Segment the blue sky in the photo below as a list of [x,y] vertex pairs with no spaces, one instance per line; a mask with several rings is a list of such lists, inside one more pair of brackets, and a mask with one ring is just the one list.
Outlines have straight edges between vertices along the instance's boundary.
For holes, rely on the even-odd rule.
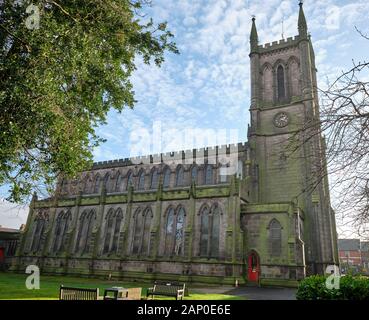
[[[232,143],[246,140],[247,128],[249,121],[250,88],[249,67],[249,35],[252,15],[256,16],[260,44],[282,39],[282,19],[285,38],[297,35],[298,1],[265,0],[261,1],[235,0],[152,0],[152,7],[144,10],[157,22],[168,21],[168,27],[174,34],[181,55],[167,54],[162,68],[145,65],[137,58],[137,70],[132,78],[137,104],[133,110],[126,109],[120,114],[114,111],[109,112],[108,123],[98,129],[99,135],[108,141],[95,150],[94,157],[95,161],[118,159],[136,155],[133,135],[146,130],[150,131],[154,124],[162,124],[162,142],[161,149],[148,144],[142,153],[166,152],[222,143]],[[369,3],[365,1],[304,0],[304,9],[315,50],[318,73],[319,87],[324,89],[327,79],[334,80],[341,71],[350,68],[353,59],[357,61],[365,60],[369,51],[369,41],[362,38],[355,30],[355,25],[365,33],[369,33],[368,21]],[[0,201],[0,224],[16,227],[25,222],[26,210]],[[226,131],[227,135],[222,141],[210,140],[197,141],[193,144],[183,139],[188,130],[213,130],[217,133]],[[350,236],[346,228],[338,227],[340,234]],[[338,217],[337,224],[342,224]]]
[[[181,53],[180,55],[166,54],[166,61],[161,68],[145,65],[137,59],[138,69],[132,77],[137,103],[133,110],[126,109],[120,114],[114,111],[109,112],[108,123],[98,129],[98,133],[108,141],[94,151],[96,161],[109,160],[137,155],[134,135],[141,130],[151,130],[154,124],[161,124],[162,140],[161,149],[151,145],[144,145],[142,152],[146,154],[178,150],[222,143],[231,143],[246,140],[247,128],[249,121],[250,86],[249,79],[249,36],[252,15],[256,16],[260,44],[282,39],[282,19],[285,38],[297,35],[298,1],[292,1],[202,0],[153,0],[152,7],[145,10],[156,22],[167,21],[169,28],[175,35],[175,40]],[[367,32],[365,22],[369,8],[369,3],[362,1],[305,0],[304,8],[316,55],[316,59],[320,88],[324,87],[328,79],[334,79],[341,71],[350,67],[352,59],[363,60],[369,48],[369,41],[362,39],[355,30],[355,26]],[[205,130],[226,131],[226,138],[221,141],[185,141],[184,136],[190,129]]]

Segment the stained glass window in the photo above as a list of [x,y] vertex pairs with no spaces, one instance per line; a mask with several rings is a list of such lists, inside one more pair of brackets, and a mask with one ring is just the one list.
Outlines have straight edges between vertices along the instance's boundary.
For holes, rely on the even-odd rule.
[[177,255],[181,255],[183,252],[184,232],[184,221],[185,213],[183,208],[181,207],[178,213],[177,212],[176,223],[175,243],[174,252],[174,254]]
[[183,207],[178,207],[176,211],[174,208],[170,207],[167,212],[167,216],[165,240],[165,255],[169,256],[176,255],[183,255],[184,251],[184,237],[185,215],[185,211]]
[[281,252],[281,234],[282,229],[280,223],[275,219],[273,219],[270,224],[269,227],[269,232],[270,250],[270,254],[273,256],[280,256]]
[[172,207],[168,209],[167,214],[166,234],[165,241],[165,254],[167,255],[171,255],[173,244],[172,246],[173,241],[174,217],[174,210]]

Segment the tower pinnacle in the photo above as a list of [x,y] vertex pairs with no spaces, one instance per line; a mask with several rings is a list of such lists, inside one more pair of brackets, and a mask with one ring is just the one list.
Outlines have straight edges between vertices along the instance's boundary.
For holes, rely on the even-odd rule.
[[258,35],[256,26],[255,21],[255,16],[253,16],[252,19],[252,25],[250,37],[250,43],[251,53],[254,53],[258,48]]
[[302,37],[307,37],[307,24],[303,8],[303,1],[300,1],[299,4],[300,8],[299,12],[298,25],[299,35]]

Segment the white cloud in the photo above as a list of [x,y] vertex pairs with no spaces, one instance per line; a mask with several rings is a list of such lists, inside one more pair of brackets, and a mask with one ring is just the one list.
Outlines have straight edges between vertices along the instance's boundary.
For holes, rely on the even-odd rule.
[[29,209],[28,210],[28,206],[15,204],[10,203],[4,199],[0,199],[0,224],[1,226],[10,228],[19,229],[21,225],[26,223],[27,218]]
[[[151,130],[154,121],[161,120],[164,128],[177,130],[180,137],[186,129],[196,128],[209,129],[238,128],[240,139],[246,140],[246,133],[249,116],[250,92],[249,57],[249,33],[251,26],[251,16],[256,14],[256,19],[260,44],[279,40],[282,36],[282,18],[284,22],[284,38],[297,35],[298,2],[283,0],[254,1],[236,0],[180,0],[155,0],[152,7],[148,12],[156,21],[167,20],[169,29],[174,31],[176,42],[181,52],[179,56],[167,54],[166,61],[161,69],[138,62],[138,68],[133,77],[134,88],[138,102],[133,110],[124,110],[121,114],[111,113],[108,126],[101,128],[101,134],[109,141],[95,153],[97,158],[107,160],[109,156],[121,158],[129,155],[130,145],[130,134],[139,128],[147,128]],[[367,13],[369,9],[369,2],[363,1],[305,0],[304,8],[315,51],[318,74],[319,87],[325,87],[326,78],[333,79],[344,69],[351,64],[351,58],[359,59],[366,56],[369,41],[363,41],[353,28],[357,24],[363,31],[367,31]],[[338,28],[331,28],[333,7],[339,13]],[[187,146],[179,143],[173,145],[177,150]]]

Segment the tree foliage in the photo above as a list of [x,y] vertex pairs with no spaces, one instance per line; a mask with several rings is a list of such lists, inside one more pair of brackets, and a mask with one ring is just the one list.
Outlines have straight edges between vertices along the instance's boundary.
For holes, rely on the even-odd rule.
[[9,201],[21,201],[41,183],[50,187],[61,173],[70,177],[89,167],[92,162],[92,149],[103,141],[95,132],[96,127],[106,121],[107,112],[112,108],[120,111],[126,107],[132,108],[135,102],[133,89],[130,77],[136,68],[135,57],[140,56],[147,65],[153,62],[159,67],[163,62],[165,52],[179,53],[165,22],[156,24],[141,13],[148,2],[141,0],[76,0],[32,1],[40,13],[39,27],[33,23],[37,17],[37,10],[29,10],[30,1],[0,0],[0,185],[10,184]]

